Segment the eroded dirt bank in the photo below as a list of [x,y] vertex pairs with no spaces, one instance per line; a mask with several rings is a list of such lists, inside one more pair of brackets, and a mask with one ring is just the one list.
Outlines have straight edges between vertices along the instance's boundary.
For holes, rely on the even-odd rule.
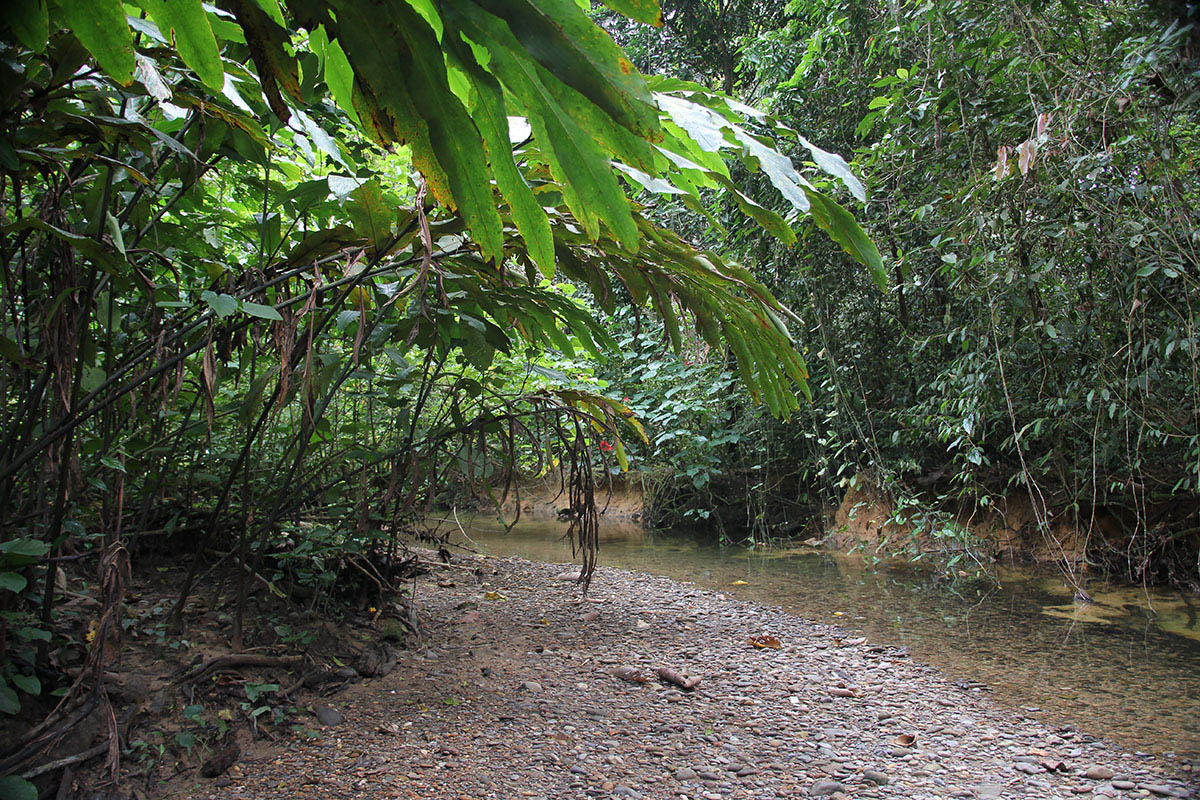
[[[657,577],[601,567],[586,601],[573,583],[558,578],[569,567],[487,558],[480,577],[460,570],[419,585],[424,640],[385,678],[357,683],[328,699],[338,723],[322,728],[320,738],[247,753],[222,779],[177,781],[177,796],[220,798],[702,798],[939,798],[1194,797],[1200,766],[1134,754],[1070,728],[1052,727],[992,702],[985,687],[949,683],[934,670],[913,662],[904,651],[879,646],[781,611]],[[653,677],[660,666],[701,678],[698,689],[686,693]],[[612,674],[627,665],[652,678],[645,684],[630,683]],[[748,639],[759,634],[778,638],[780,649],[754,648]]]

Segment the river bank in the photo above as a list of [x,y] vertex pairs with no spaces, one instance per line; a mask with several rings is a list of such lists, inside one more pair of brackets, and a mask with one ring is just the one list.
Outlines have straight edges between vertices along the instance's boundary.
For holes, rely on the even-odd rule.
[[[513,559],[471,558],[479,573],[454,569],[417,585],[423,636],[384,679],[355,683],[331,698],[319,738],[260,749],[248,744],[240,762],[220,779],[180,782],[176,796],[220,798],[298,797],[545,798],[760,798],[819,796],[867,798],[1032,797],[1194,797],[1200,766],[1129,752],[1067,726],[1052,726],[995,703],[984,686],[952,682],[899,649],[875,644],[835,626],[810,622],[779,609],[663,578],[601,566],[586,600],[573,582],[559,579],[568,567]],[[653,677],[661,666],[700,678],[700,686],[689,693]],[[645,684],[625,681],[613,673],[626,665],[652,678]],[[780,647],[753,647],[750,636],[777,638]]]

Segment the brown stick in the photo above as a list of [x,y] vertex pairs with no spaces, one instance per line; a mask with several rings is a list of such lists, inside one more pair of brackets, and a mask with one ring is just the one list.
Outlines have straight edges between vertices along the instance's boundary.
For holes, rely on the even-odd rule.
[[686,691],[691,691],[698,687],[701,682],[700,678],[686,675],[667,667],[659,667],[656,671],[657,676],[664,681],[675,685]]
[[110,744],[106,741],[75,755],[59,759],[33,768],[21,774],[21,778],[28,780],[43,774],[78,762],[85,761],[101,754],[108,750]]
[[192,669],[175,682],[180,683],[196,680],[213,671],[225,668],[260,667],[292,667],[301,663],[303,659],[296,657],[285,657],[243,653],[241,654],[230,654],[213,658]]

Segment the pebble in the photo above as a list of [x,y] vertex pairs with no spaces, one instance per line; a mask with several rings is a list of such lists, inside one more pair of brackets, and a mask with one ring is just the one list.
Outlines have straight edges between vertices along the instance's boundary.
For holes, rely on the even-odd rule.
[[817,780],[809,790],[809,794],[813,796],[826,796],[845,790],[845,786],[837,781],[825,780]]
[[888,775],[882,772],[874,770],[866,770],[861,774],[865,780],[880,786],[887,785],[890,779]]
[[[664,578],[600,567],[585,602],[577,585],[554,578],[567,567],[456,555],[472,571],[445,588],[431,578],[418,595],[427,644],[402,654],[389,677],[346,683],[336,702],[354,721],[313,739],[267,744],[250,768],[234,767],[228,785],[206,784],[196,800],[277,797],[394,797],[616,800],[797,800],[806,796],[830,800],[997,800],[1086,798],[1124,800],[1183,797],[1200,773],[1170,757],[1141,756],[1060,725],[1043,722],[982,693],[953,683],[896,648],[859,643],[845,629],[801,619],[779,608],[738,600]],[[660,666],[704,679],[698,690],[686,694],[656,679]],[[500,591],[508,600],[479,606],[477,620],[463,620],[463,605],[487,591]],[[610,679],[619,665],[631,665],[651,680],[645,684]],[[784,647],[756,649],[746,643],[751,635],[773,635]],[[853,688],[855,697],[831,696],[828,687]],[[603,624],[585,624],[593,613]]]
[[343,714],[330,706],[325,704],[314,706],[313,712],[320,724],[324,726],[331,727],[340,725],[344,720]]

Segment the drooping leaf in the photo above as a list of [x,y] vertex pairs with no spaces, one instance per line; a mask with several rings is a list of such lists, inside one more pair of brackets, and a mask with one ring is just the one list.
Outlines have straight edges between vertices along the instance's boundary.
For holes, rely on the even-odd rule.
[[408,46],[407,81],[415,109],[425,120],[429,135],[429,145],[448,177],[450,193],[485,258],[498,263],[502,258],[503,244],[500,221],[491,189],[483,143],[474,122],[460,101],[450,90],[444,58],[432,29],[405,1],[394,4],[399,34]]
[[36,53],[42,52],[47,44],[49,31],[47,0],[21,0],[23,1],[10,3],[6,11],[6,21],[9,28],[20,43]]
[[514,222],[535,264],[545,277],[552,277],[555,270],[553,240],[547,215],[514,163],[508,132],[508,123],[501,88],[494,78],[479,67],[472,57],[463,53],[462,63],[476,93],[476,105],[473,115],[481,131],[491,167],[501,193],[510,206]]
[[324,72],[325,79],[336,102],[356,122],[360,121],[353,101],[354,91],[354,75],[353,70],[339,41],[333,40],[328,43],[325,49]]
[[283,97],[284,93],[297,101],[301,100],[298,68],[295,58],[289,54],[286,48],[290,43],[288,31],[276,21],[254,0],[228,0],[247,43],[264,94],[273,112],[281,121],[286,122],[290,119],[290,111]]
[[590,135],[577,124],[554,99],[542,83],[535,64],[520,55],[522,49],[506,25],[492,15],[483,14],[463,0],[451,0],[450,5],[456,13],[457,23],[472,40],[491,43],[491,69],[525,106],[535,112],[530,121],[536,138],[541,144],[552,172],[558,181],[568,206],[593,241],[599,239],[601,219],[626,248],[637,249],[637,233],[627,199],[604,155]]
[[573,0],[474,0],[478,6],[503,21],[525,50],[556,78],[577,91],[608,114],[612,119],[640,136],[653,140],[659,137],[658,115],[643,78],[607,32],[595,24]]
[[807,189],[808,195],[812,203],[812,217],[815,223],[829,234],[843,249],[860,263],[867,266],[876,285],[883,290],[887,285],[887,277],[880,254],[876,246],[857,223],[852,214],[830,198],[814,189]]
[[241,307],[244,312],[250,315],[258,318],[276,321],[282,321],[282,316],[273,306],[261,304],[242,300]]
[[861,202],[866,202],[866,191],[861,181],[853,173],[844,159],[839,155],[824,150],[813,144],[803,136],[798,136],[800,143],[808,149],[818,167],[827,173],[841,180],[854,197]]
[[131,32],[127,23],[124,10],[119,0],[60,0],[59,6],[71,31],[95,58],[102,70],[126,87],[132,82],[136,66]]
[[224,87],[225,78],[219,50],[206,13],[199,0],[139,0],[160,31],[176,48],[180,57],[197,75],[208,89],[218,92]]

